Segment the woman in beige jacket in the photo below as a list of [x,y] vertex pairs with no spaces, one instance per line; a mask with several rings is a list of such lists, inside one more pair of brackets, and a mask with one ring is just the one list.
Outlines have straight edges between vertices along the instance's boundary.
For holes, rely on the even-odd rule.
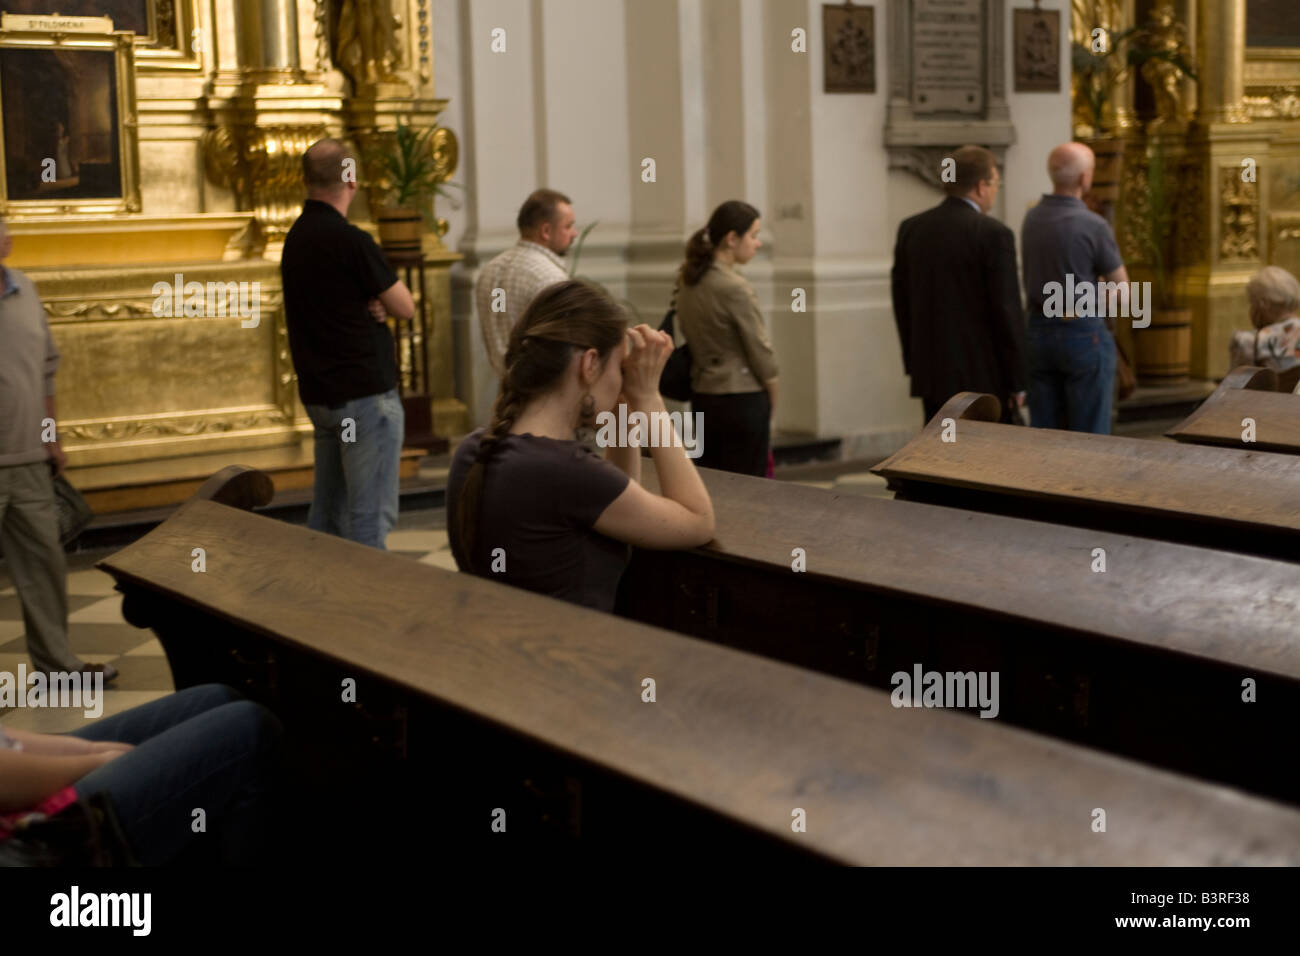
[[761,477],[766,473],[770,436],[770,421],[777,401],[778,367],[754,291],[734,267],[748,262],[758,250],[759,212],[746,202],[726,201],[714,211],[707,226],[695,233],[688,244],[676,295],[677,323],[692,352],[692,410],[703,415],[702,451],[696,465]]

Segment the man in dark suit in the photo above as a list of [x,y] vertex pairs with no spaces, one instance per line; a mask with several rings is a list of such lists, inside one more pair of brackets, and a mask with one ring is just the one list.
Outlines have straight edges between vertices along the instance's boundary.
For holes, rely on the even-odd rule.
[[993,207],[1000,182],[994,155],[980,146],[963,146],[952,155],[944,185],[947,198],[936,207],[905,220],[899,227],[892,272],[892,301],[901,341],[905,371],[911,378],[911,395],[922,398],[927,423],[952,395],[963,390],[992,393],[1003,402],[1003,420],[1010,423],[1024,402],[1027,377],[1024,367],[1024,316],[1019,293],[1014,234],[1004,224],[985,214]]

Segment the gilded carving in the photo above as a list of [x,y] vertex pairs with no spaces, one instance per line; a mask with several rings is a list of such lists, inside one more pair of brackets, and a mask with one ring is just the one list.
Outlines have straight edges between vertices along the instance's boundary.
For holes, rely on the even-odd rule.
[[255,127],[218,126],[205,134],[202,144],[206,174],[216,183],[232,190],[241,209],[253,211],[263,240],[272,241],[283,238],[301,209],[303,198],[301,163],[302,156],[311,144],[326,135],[324,127],[273,126]]
[[1248,95],[1243,98],[1243,104],[1247,114],[1252,119],[1280,119],[1289,120],[1300,119],[1300,87],[1275,87],[1266,89],[1261,92],[1257,90],[1255,95]]
[[314,34],[316,42],[315,60],[317,72],[323,72],[329,68],[328,19],[328,9],[326,0],[315,0],[314,7],[314,19],[315,23]]
[[1122,202],[1122,214],[1118,221],[1117,238],[1123,260],[1129,264],[1144,261],[1144,252],[1130,223],[1147,218],[1149,211],[1146,165],[1129,156],[1124,164],[1121,190]]
[[1142,64],[1140,73],[1150,86],[1155,97],[1156,115],[1149,125],[1153,128],[1185,125],[1187,120],[1186,111],[1181,94],[1182,70],[1176,65],[1176,61],[1188,62],[1192,56],[1188,47],[1185,27],[1177,22],[1172,5],[1164,1],[1153,11],[1146,31],[1151,47],[1157,54]]
[[156,8],[157,42],[161,46],[173,49],[176,45],[176,15],[175,0],[157,0]]
[[[1169,181],[1168,188],[1170,205],[1172,257],[1167,264],[1172,267],[1187,267],[1204,261],[1208,253],[1205,236],[1203,175],[1200,165],[1193,159],[1178,161],[1167,158]],[[1147,162],[1142,152],[1134,151],[1126,156],[1123,173],[1121,210],[1116,229],[1121,255],[1126,264],[1146,263],[1147,255],[1132,225],[1146,221],[1151,217]]]
[[90,442],[113,441],[143,437],[182,437],[243,431],[266,427],[292,424],[292,418],[280,407],[248,413],[221,415],[204,414],[200,416],[164,417],[96,422],[70,423],[60,427],[61,435]]
[[1175,213],[1175,248],[1178,264],[1186,266],[1196,265],[1208,259],[1208,245],[1205,235],[1205,179],[1202,166],[1194,160],[1180,164],[1178,174]]
[[1259,203],[1258,182],[1243,182],[1240,167],[1224,166],[1220,168],[1220,235],[1219,258],[1224,261],[1257,259],[1259,255]]
[[418,0],[417,16],[418,20],[417,32],[418,38],[418,76],[421,83],[426,84],[431,81],[430,33],[428,0]]
[[398,33],[402,25],[400,17],[393,13],[391,0],[342,0],[334,52],[335,63],[352,81],[356,89],[372,84],[399,81],[395,71],[402,65],[402,53]]
[[47,300],[43,304],[48,317],[56,319],[108,319],[148,317],[152,316],[152,303],[132,302],[111,302],[85,301],[73,303],[52,302]]

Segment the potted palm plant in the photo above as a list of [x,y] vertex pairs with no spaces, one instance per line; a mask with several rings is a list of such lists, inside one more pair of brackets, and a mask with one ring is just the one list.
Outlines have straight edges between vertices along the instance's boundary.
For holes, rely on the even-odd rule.
[[1188,380],[1190,363],[1191,311],[1183,307],[1172,276],[1176,213],[1175,206],[1176,188],[1161,140],[1154,136],[1147,150],[1145,175],[1132,179],[1132,192],[1126,196],[1126,226],[1150,267],[1153,278],[1153,312],[1149,327],[1133,329],[1137,376],[1146,384],[1175,384]]
[[433,217],[433,198],[441,194],[457,206],[448,188],[460,188],[457,184],[446,182],[456,167],[457,150],[455,137],[446,129],[436,126],[416,130],[399,119],[390,143],[370,150],[369,167],[378,174],[377,184],[386,201],[373,209],[383,248],[395,252],[420,252],[423,232],[429,227],[441,235],[447,230],[446,222]]
[[1075,43],[1072,47],[1072,69],[1077,82],[1077,98],[1087,129],[1083,141],[1094,151],[1096,162],[1092,192],[1096,200],[1113,202],[1118,199],[1123,169],[1124,143],[1114,132],[1112,111],[1117,93],[1135,69],[1151,82],[1151,66],[1159,65],[1159,74],[1177,79],[1185,76],[1195,79],[1196,73],[1182,55],[1182,48],[1169,40],[1173,35],[1169,24],[1154,19],[1150,26],[1111,31],[1099,27],[1088,43]]
[[1116,33],[1103,29],[1090,44],[1076,42],[1071,50],[1071,64],[1079,84],[1079,99],[1088,128],[1087,138],[1083,140],[1097,157],[1097,167],[1092,179],[1092,192],[1098,200],[1113,202],[1118,199],[1125,148],[1123,141],[1108,130],[1109,112],[1115,93],[1129,75],[1131,68],[1119,51],[1136,32],[1136,26]]

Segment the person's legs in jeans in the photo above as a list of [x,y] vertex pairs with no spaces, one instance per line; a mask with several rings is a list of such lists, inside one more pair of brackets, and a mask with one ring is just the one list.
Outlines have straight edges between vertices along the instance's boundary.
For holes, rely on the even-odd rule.
[[309,510],[308,525],[310,529],[343,537],[348,536],[347,513],[347,492],[342,461],[340,423],[345,414],[346,406],[331,410],[323,405],[306,405],[305,408],[314,425],[314,470],[313,499]]
[[1030,407],[1031,426],[1041,428],[1060,428],[1063,418],[1065,395],[1061,373],[1058,366],[1059,339],[1060,335],[1059,323],[1031,316],[1026,337],[1030,380],[1027,399]]
[[[95,723],[73,734],[84,739],[121,741],[136,744],[134,748],[88,774],[74,785],[79,798],[105,791],[111,800],[131,847],[144,865],[164,865],[177,859],[193,844],[207,839],[222,862],[237,865],[255,861],[265,848],[274,809],[272,804],[281,727],[271,712],[220,685],[204,685],[183,691]],[[204,810],[206,831],[194,832],[195,809]]]
[[7,561],[22,609],[27,647],[34,671],[78,671],[84,665],[70,647],[67,626],[66,561],[59,535],[50,469],[46,461],[30,464],[0,467],[0,550]]
[[1066,342],[1066,352],[1068,367],[1066,385],[1069,430],[1099,434],[1110,434],[1116,359],[1111,337],[1102,319],[1078,319],[1080,324],[1069,332]]
[[404,412],[396,389],[383,394],[369,396],[349,402],[345,409],[356,421],[355,441],[341,443],[343,473],[346,479],[349,532],[349,539],[384,550],[387,536],[398,517],[400,456],[404,433]]

